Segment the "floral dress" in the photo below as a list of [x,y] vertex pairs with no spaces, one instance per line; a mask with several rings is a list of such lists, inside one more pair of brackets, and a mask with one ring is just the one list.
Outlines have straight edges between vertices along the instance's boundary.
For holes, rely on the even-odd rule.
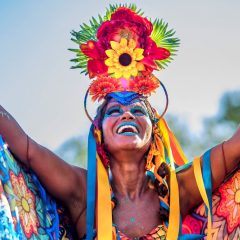
[[[17,161],[13,158],[0,136],[0,239],[9,240],[28,239],[35,240],[39,239],[43,240],[52,239],[69,240],[78,239],[75,232],[67,211],[61,204],[57,204],[55,200],[51,198],[41,185],[34,173],[25,168]],[[224,239],[229,240],[240,239],[240,167],[237,168],[214,193],[212,199],[213,211],[212,240]],[[203,204],[192,211],[184,220],[182,226],[182,232],[185,234],[206,234],[207,224],[207,218]],[[149,233],[144,236],[134,239],[143,240],[152,240],[157,239],[162,240],[166,240],[166,231],[164,226],[160,225]],[[127,240],[132,239],[118,231],[119,240]]]

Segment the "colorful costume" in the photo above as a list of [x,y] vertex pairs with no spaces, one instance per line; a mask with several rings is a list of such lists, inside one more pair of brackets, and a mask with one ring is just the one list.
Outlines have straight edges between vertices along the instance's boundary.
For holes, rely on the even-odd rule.
[[[144,17],[142,12],[133,5],[125,6],[111,5],[104,17],[92,18],[89,25],[83,24],[79,32],[72,32],[74,42],[80,45],[80,49],[69,49],[76,53],[76,58],[71,60],[77,65],[72,68],[81,68],[83,73],[88,74],[92,81],[85,97],[85,107],[87,115],[92,122],[89,134],[88,152],[87,231],[86,239],[93,240],[97,235],[97,239],[130,239],[119,231],[117,226],[112,221],[112,212],[117,202],[111,187],[109,171],[109,160],[102,143],[101,120],[100,113],[92,120],[87,110],[87,95],[91,95],[93,101],[103,101],[107,103],[111,98],[123,105],[128,105],[134,100],[143,101],[147,106],[149,116],[153,123],[153,139],[146,160],[146,173],[151,183],[155,186],[159,196],[160,216],[163,224],[139,239],[203,239],[208,231],[207,239],[217,239],[220,233],[225,239],[228,235],[233,239],[239,237],[240,183],[239,171],[222,186],[212,198],[210,155],[210,150],[203,155],[201,168],[200,158],[196,158],[192,163],[188,163],[177,140],[169,128],[163,116],[167,109],[168,99],[164,85],[153,75],[153,71],[163,69],[172,60],[180,41],[174,37],[175,32],[168,29],[168,25],[161,20],[151,21]],[[57,206],[55,201],[49,197],[34,174],[19,166],[9,153],[5,145],[1,141],[1,170],[3,174],[1,180],[3,188],[0,188],[1,196],[1,207],[0,211],[5,239],[58,239],[76,239],[69,223],[65,224],[64,219],[69,221],[63,208]],[[205,206],[202,205],[185,218],[183,224],[180,215],[179,193],[176,173],[188,167],[193,164],[195,178]],[[161,85],[167,97],[165,109],[161,115],[147,103],[147,98]],[[233,209],[231,213],[226,209]]]
[[[83,24],[79,32],[72,31],[73,41],[80,45],[80,49],[70,49],[78,55],[73,61],[77,63],[76,68],[82,68],[84,73],[88,73],[93,80],[85,97],[85,107],[87,115],[93,123],[89,135],[89,142],[88,171],[87,221],[87,240],[95,237],[94,221],[97,227],[96,232],[99,239],[119,239],[117,227],[112,223],[112,210],[116,203],[114,195],[109,184],[108,167],[108,160],[102,147],[101,122],[98,115],[93,121],[87,112],[86,105],[88,93],[92,96],[92,101],[105,99],[106,103],[110,97],[123,105],[128,105],[135,100],[143,101],[149,96],[161,85],[166,93],[164,85],[153,75],[153,71],[163,69],[172,58],[180,41],[174,37],[174,31],[167,29],[167,25],[161,20],[150,21],[144,17],[142,11],[137,9],[133,4],[128,7],[113,5],[107,11],[105,17],[93,18],[90,22],[90,26]],[[168,127],[163,117],[167,107],[168,101],[167,97],[165,111],[160,115],[150,107],[148,112],[153,123],[153,134],[154,138],[149,151],[146,162],[146,172],[157,187],[159,194],[161,216],[168,239],[175,239],[183,234],[179,231],[180,219],[179,199],[179,193],[175,167],[187,163],[186,159],[175,137]],[[209,169],[203,181],[201,173],[200,159],[195,160],[194,167],[201,193],[208,208],[209,218],[209,230],[211,226],[211,182],[209,154],[204,162],[205,168]],[[169,164],[169,174],[161,174],[160,169]],[[207,184],[208,192],[205,191],[204,184]],[[100,220],[101,216],[105,216],[105,221]],[[168,187],[167,177],[171,179]],[[109,199],[112,195],[112,205]],[[98,206],[95,206],[96,197]],[[113,231],[110,229],[113,224]],[[97,189],[98,196],[95,195]]]
[[[111,5],[107,11],[105,17],[92,18],[89,25],[83,24],[79,32],[72,32],[74,42],[78,43],[81,49],[69,49],[76,53],[76,58],[71,60],[77,64],[72,68],[81,68],[83,73],[88,74],[92,81],[85,97],[85,106],[86,114],[93,123],[89,133],[89,143],[88,166],[87,226],[87,239],[92,239],[96,234],[99,239],[119,239],[122,235],[112,221],[112,211],[117,202],[109,182],[109,161],[102,145],[100,110],[93,121],[87,110],[87,95],[91,95],[93,101],[108,101],[113,99],[123,105],[128,105],[133,101],[137,99],[144,101],[149,96],[161,85],[166,95],[166,106],[161,116],[150,105],[148,109],[149,115],[153,123],[153,140],[146,161],[146,173],[155,185],[159,195],[161,217],[166,235],[160,238],[175,239],[179,238],[186,239],[195,239],[203,237],[203,235],[189,235],[183,234],[180,214],[178,182],[176,176],[176,172],[187,167],[192,164],[187,162],[179,144],[163,117],[168,105],[168,97],[164,85],[153,75],[153,71],[163,69],[175,54],[180,40],[174,36],[175,32],[168,29],[168,25],[161,20],[150,21],[143,16],[143,12],[134,5]],[[201,167],[199,156],[192,162],[196,181],[208,214],[208,239],[211,239],[212,219],[212,197],[210,151],[204,154]],[[171,179],[168,187],[167,177]],[[166,174],[161,174],[163,169]],[[113,200],[110,202],[110,195]],[[104,216],[105,220],[100,219]],[[113,232],[111,226],[113,224]]]
[[[59,204],[43,189],[34,173],[28,170],[13,158],[12,154],[7,150],[7,146],[0,137],[0,168],[2,173],[0,184],[0,240],[39,239],[51,239],[72,240],[77,239],[76,233],[72,225],[66,210]],[[212,236],[212,240],[225,239],[239,239],[240,235],[240,224],[239,213],[240,203],[239,199],[240,185],[240,169],[236,169],[214,193],[212,198],[213,200],[213,213]],[[199,234],[204,235],[207,231],[207,216],[205,212],[204,204],[202,204],[192,211],[183,221],[182,228],[183,233]],[[159,226],[148,234],[141,239],[143,240],[165,239],[164,229]],[[124,234],[119,233],[120,239],[125,240],[129,239]]]

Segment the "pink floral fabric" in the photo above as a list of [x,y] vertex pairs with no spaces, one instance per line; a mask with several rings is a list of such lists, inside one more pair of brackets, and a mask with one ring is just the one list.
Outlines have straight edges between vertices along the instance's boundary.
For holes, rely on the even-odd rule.
[[[221,239],[228,240],[235,240],[240,239],[240,169],[238,169],[214,192],[212,200],[213,208],[213,217],[212,236],[212,240],[217,240]],[[184,233],[206,234],[207,230],[207,217],[205,212],[205,208],[203,204],[198,207],[190,214],[184,219],[182,227]]]

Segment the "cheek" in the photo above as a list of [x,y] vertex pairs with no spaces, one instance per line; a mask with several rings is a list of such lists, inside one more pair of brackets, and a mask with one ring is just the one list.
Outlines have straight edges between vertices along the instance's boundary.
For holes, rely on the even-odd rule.
[[113,125],[112,121],[108,118],[109,119],[104,119],[102,125],[103,140],[105,144],[111,137],[111,130]]
[[151,121],[148,119],[147,118],[144,124],[143,124],[145,129],[146,129],[145,133],[145,137],[148,139],[150,139],[152,135],[152,129],[153,127]]

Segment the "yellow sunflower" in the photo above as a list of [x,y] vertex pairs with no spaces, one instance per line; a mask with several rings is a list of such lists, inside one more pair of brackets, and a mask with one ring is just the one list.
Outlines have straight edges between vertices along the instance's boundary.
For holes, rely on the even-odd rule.
[[133,77],[137,76],[139,71],[141,71],[145,70],[144,64],[140,62],[138,62],[144,58],[143,54],[144,50],[144,49],[140,48],[136,48],[136,42],[132,39],[129,40],[129,41],[125,38],[121,38],[120,43],[119,42],[111,41],[110,44],[112,49],[109,49],[105,51],[105,52],[108,57],[105,61],[105,63],[108,67],[108,72],[109,74],[113,74],[113,77],[118,78],[123,77],[127,79],[129,79],[132,75]]

